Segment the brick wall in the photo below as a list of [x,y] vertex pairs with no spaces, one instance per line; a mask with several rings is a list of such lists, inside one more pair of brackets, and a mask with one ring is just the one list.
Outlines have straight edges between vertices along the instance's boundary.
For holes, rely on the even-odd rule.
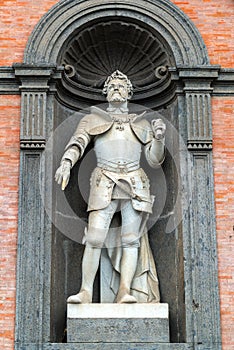
[[188,15],[200,32],[207,47],[211,63],[212,64],[219,64],[225,67],[233,67],[234,61],[234,45],[233,34],[234,12],[234,4],[233,0],[172,0],[172,2],[178,6],[182,11]]
[[[233,25],[234,21],[234,5],[233,0],[224,0],[220,1],[214,0],[173,0],[172,2],[178,6],[183,12],[187,14],[197,27],[201,33],[207,47],[212,64],[219,64],[225,67],[233,67],[234,57]],[[14,62],[21,62],[23,57],[23,51],[29,37],[34,27],[45,13],[59,1],[53,0],[40,0],[36,1],[32,0],[1,0],[0,7],[0,25],[2,30],[0,32],[0,65],[10,65]]]
[[[17,215],[19,152],[19,128],[20,100],[19,96],[0,96],[0,105],[1,145],[0,151],[1,179],[0,199],[1,203],[0,260],[1,275],[0,284],[0,348],[6,350],[12,350],[14,335],[16,246],[17,234]],[[222,328],[223,350],[229,350],[234,349],[234,313],[233,309],[234,299],[234,273],[233,269],[234,263],[233,245],[234,237],[233,225],[234,201],[234,142],[232,129],[233,117],[233,100],[215,97],[213,103],[214,162],[218,245]],[[176,5],[189,16],[201,33],[207,46],[210,58],[212,64],[219,64],[223,67],[234,67],[234,45],[233,34],[234,12],[234,0],[219,1],[215,0],[172,0]],[[15,62],[21,62],[23,58],[23,52],[29,36],[33,29],[40,19],[57,0],[1,0],[0,7],[0,66],[10,66]]]
[[53,0],[24,0],[26,1],[18,0],[0,0],[0,44],[0,66],[11,66],[13,62],[22,62],[24,49],[29,37],[35,26],[41,18],[52,6],[59,1]]
[[18,195],[19,169],[19,130],[20,114],[19,110],[20,104],[20,96],[0,96],[0,161],[1,175],[0,198],[0,277],[0,349],[8,350],[13,350],[14,330],[15,296],[15,281],[17,234]]
[[214,148],[214,162],[215,184],[215,197],[216,205],[217,227],[218,252],[219,274],[219,280],[221,303],[221,315],[222,329],[223,349],[229,350],[234,349],[234,138],[233,127],[234,105],[234,98],[230,99],[223,97],[216,98],[213,98],[213,126]]

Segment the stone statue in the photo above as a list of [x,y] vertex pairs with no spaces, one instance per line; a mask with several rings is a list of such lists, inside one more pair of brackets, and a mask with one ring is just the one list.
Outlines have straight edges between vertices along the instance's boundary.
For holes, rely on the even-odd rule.
[[70,170],[83,155],[86,147],[92,138],[94,139],[94,148],[97,160],[97,166],[92,173],[88,210],[89,214],[88,225],[84,237],[85,249],[82,262],[82,285],[79,293],[68,298],[67,303],[92,303],[93,284],[99,265],[101,250],[108,239],[108,234],[112,219],[117,209],[121,212],[121,224],[115,244],[109,249],[109,254],[113,267],[113,271],[120,274],[120,280],[115,302],[120,303],[153,302],[159,302],[158,280],[152,254],[149,246],[146,225],[147,219],[152,210],[154,197],[150,195],[149,181],[144,171],[140,166],[141,151],[144,147],[145,156],[150,166],[156,168],[160,166],[164,160],[164,143],[166,126],[161,119],[153,120],[151,124],[144,118],[144,114],[128,114],[128,100],[132,97],[133,87],[127,76],[117,70],[106,80],[103,91],[107,96],[109,106],[106,111],[95,107],[91,107],[91,114],[85,116],[80,122],[74,134],[66,147],[60,166],[56,172],[55,179],[64,191],[69,181]]

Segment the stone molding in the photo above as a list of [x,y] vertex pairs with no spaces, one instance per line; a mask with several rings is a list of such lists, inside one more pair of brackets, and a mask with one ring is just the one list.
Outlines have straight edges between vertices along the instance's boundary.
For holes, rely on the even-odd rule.
[[219,66],[207,66],[203,67],[198,67],[194,68],[184,67],[178,68],[179,76],[182,80],[184,84],[183,90],[185,94],[187,122],[187,141],[188,149],[195,151],[201,150],[208,151],[212,149],[212,132],[211,109],[211,96],[213,89],[210,84],[218,77]]
[[219,72],[218,78],[212,83],[213,91],[212,95],[217,96],[229,96],[229,95],[233,96],[234,94],[234,69],[226,68],[221,68]]
[[[16,350],[126,350],[126,343],[115,343],[109,344],[99,343],[62,343],[64,344],[58,343],[50,343],[42,344],[28,343],[23,344],[25,345],[16,344]],[[194,350],[194,344],[172,343],[154,343],[152,344],[148,343],[140,343],[140,350]],[[139,347],[139,343],[127,343],[127,350],[135,350]],[[200,347],[196,349],[203,350],[215,350],[211,345],[206,345],[206,347]]]
[[25,51],[24,60],[25,63],[36,63],[47,62],[56,63],[61,49],[66,39],[78,28],[89,21],[105,18],[114,17],[127,17],[135,19],[143,23],[147,23],[152,29],[157,31],[160,36],[165,40],[174,53],[176,65],[202,65],[209,64],[208,54],[203,40],[197,29],[187,16],[177,7],[168,0],[146,0],[143,2],[140,0],[122,0],[118,2],[115,0],[111,0],[104,4],[102,0],[74,0],[76,1],[63,0],[54,6],[41,20],[34,30],[30,38]]
[[[218,77],[210,77],[212,90],[211,93],[212,96],[234,96],[234,69],[230,68],[221,68],[221,66],[218,70]],[[0,95],[16,95],[20,94],[20,87],[21,83],[15,73],[15,64],[11,67],[0,66]],[[179,76],[177,68],[171,67],[170,66],[169,70],[172,76],[172,80],[177,83],[176,94],[183,94],[183,88],[181,88],[182,76]],[[61,74],[63,70],[63,67],[58,66],[54,74],[56,79],[58,79],[58,74]],[[206,69],[207,66],[202,66],[196,69],[199,70]],[[192,70],[195,68],[187,66],[188,69]],[[217,69],[217,66],[212,66],[216,69]],[[212,67],[211,65],[207,67]]]
[[13,67],[0,67],[0,95],[5,95],[3,94],[10,95],[14,94],[12,95],[18,94],[20,93],[19,86],[19,82],[15,75],[15,71]]
[[45,65],[35,66],[37,65],[14,64],[14,70],[15,76],[19,83],[19,90],[21,94],[21,122],[20,145],[22,149],[31,149],[42,150],[45,148],[46,140],[47,97],[48,93],[54,91],[50,87],[50,81],[53,88],[53,79],[55,79],[56,70],[54,65]]
[[[196,28],[189,19],[180,9],[167,0],[146,0],[143,2],[140,0],[122,0],[118,2],[111,0],[105,5],[102,0],[81,0],[69,1],[65,0],[58,3],[43,17],[35,29],[30,38],[25,51],[24,60],[25,63],[34,64],[46,63],[61,64],[60,58],[65,48],[70,45],[71,41],[77,33],[77,28],[83,28],[88,24],[99,23],[113,20],[128,22],[134,26],[134,23],[141,26],[145,31],[152,32],[152,36],[159,38],[154,40],[156,47],[158,42],[162,44],[162,51],[168,51],[168,56],[166,61],[170,61],[170,64],[195,66],[198,65],[209,64],[209,60],[205,45],[201,36]],[[65,76],[61,83],[61,89],[58,89],[58,96],[60,101],[66,106],[72,109],[77,109],[85,107],[85,101],[92,104],[104,99],[101,94],[101,89],[84,85],[81,79],[74,90],[75,82]],[[172,84],[168,85],[167,80],[163,85],[163,79],[159,79],[159,84],[156,83],[148,86],[143,89],[137,87],[132,102],[146,105],[151,108],[159,108],[169,104],[173,101],[175,86]],[[80,96],[80,103],[77,102],[77,96]],[[131,77],[133,81],[138,77]],[[156,102],[152,103],[154,97]],[[135,61],[139,62],[139,58]],[[106,60],[108,63],[108,56]],[[160,105],[158,101],[162,102]]]

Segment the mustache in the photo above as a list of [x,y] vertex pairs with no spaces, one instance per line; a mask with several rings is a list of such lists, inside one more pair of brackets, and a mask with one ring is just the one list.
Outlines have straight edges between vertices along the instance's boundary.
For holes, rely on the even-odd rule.
[[117,96],[113,98],[115,99],[113,100],[123,101],[127,98],[124,96],[123,95],[120,91],[112,91],[114,92],[109,92],[108,97],[110,99],[116,94],[118,94],[118,98]]

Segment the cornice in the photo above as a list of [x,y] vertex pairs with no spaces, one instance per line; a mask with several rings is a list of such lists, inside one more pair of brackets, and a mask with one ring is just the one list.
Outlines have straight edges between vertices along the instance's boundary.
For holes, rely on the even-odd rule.
[[[199,84],[209,81],[212,89],[211,95],[216,96],[234,96],[234,68],[224,68],[214,65],[215,66],[208,65],[210,66],[199,66],[195,67],[183,66],[170,68],[171,78],[173,82],[178,84],[177,93],[183,93],[182,85],[185,81],[196,82]],[[60,79],[62,68],[51,65],[27,65],[18,63],[11,66],[0,66],[0,95],[15,95],[20,94],[21,80],[23,78],[31,79],[45,77],[49,77],[51,81],[56,79]]]

